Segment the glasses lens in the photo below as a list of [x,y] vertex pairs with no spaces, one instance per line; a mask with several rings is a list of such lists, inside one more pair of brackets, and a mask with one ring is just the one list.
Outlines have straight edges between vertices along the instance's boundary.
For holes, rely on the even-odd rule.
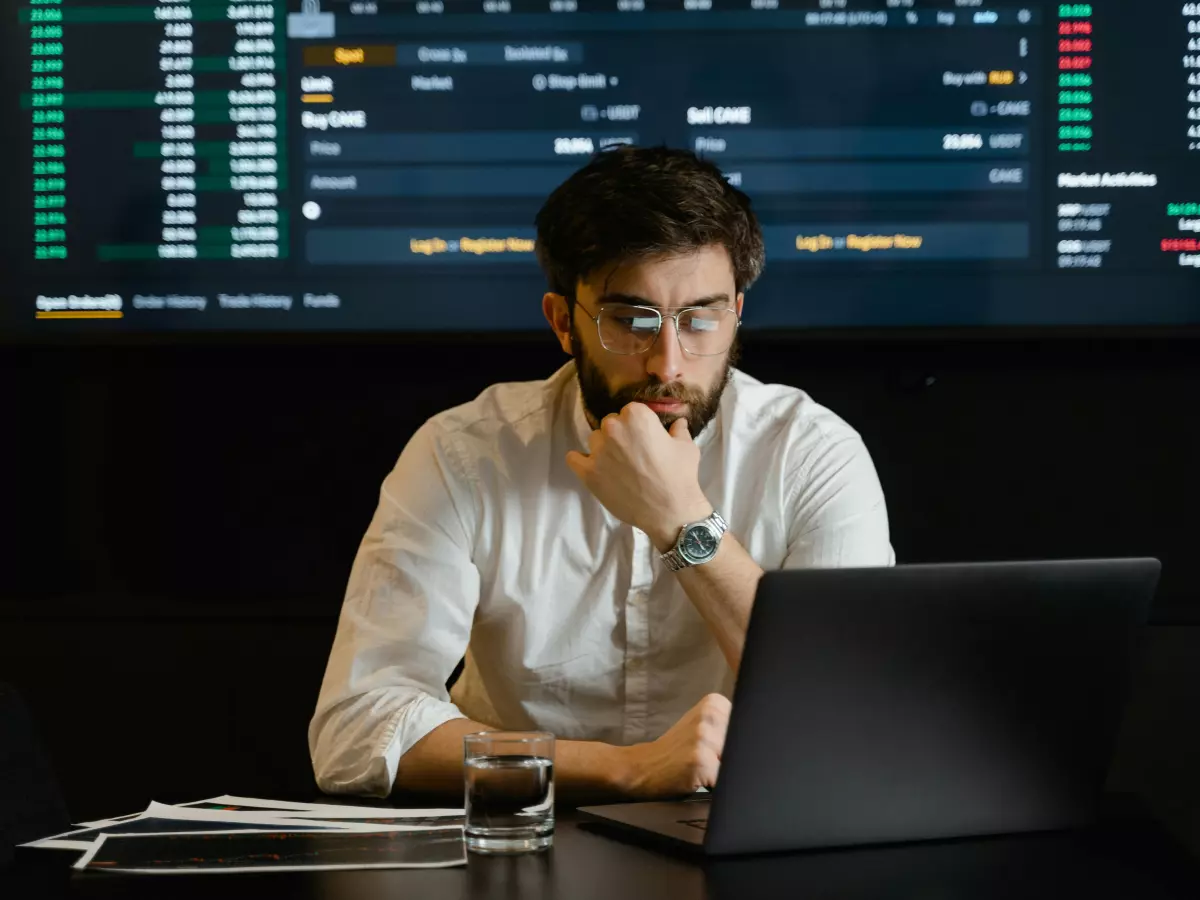
[[717,355],[726,351],[732,345],[737,325],[737,313],[730,309],[708,307],[686,310],[680,314],[678,321],[679,337],[683,349],[696,355]]
[[599,313],[598,322],[601,342],[605,348],[612,352],[620,354],[632,354],[644,352],[653,342],[661,327],[661,319],[657,311],[646,307],[616,305],[604,307]]

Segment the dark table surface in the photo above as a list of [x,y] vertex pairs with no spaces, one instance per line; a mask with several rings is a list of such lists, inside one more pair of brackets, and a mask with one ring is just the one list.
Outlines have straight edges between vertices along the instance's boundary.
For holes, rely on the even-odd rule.
[[1109,900],[1200,900],[1200,861],[1143,816],[1122,809],[1107,825],[1086,832],[1054,833],[708,860],[636,843],[583,821],[572,810],[560,810],[554,848],[542,853],[516,857],[468,856],[468,865],[446,869],[377,870],[219,875],[127,875],[99,872],[71,872],[77,852],[21,849],[14,864],[0,872],[0,898],[121,898],[253,900],[282,897],[318,900],[484,898],[516,900],[679,898],[713,900],[801,897],[823,900],[993,900]]

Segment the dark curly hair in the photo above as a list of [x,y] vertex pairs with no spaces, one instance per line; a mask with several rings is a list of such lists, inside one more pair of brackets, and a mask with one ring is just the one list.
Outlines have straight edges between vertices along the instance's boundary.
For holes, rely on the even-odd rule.
[[554,190],[536,216],[536,254],[551,291],[573,299],[579,280],[613,263],[654,257],[686,254],[716,243],[725,247],[731,260],[737,292],[749,288],[761,273],[765,256],[762,233],[747,196],[727,182],[717,166],[685,149],[625,146],[601,152]]

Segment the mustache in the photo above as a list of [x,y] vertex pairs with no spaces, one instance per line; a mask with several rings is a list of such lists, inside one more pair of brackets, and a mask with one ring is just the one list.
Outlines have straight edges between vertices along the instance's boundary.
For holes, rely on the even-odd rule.
[[618,391],[617,399],[621,405],[631,402],[677,401],[695,404],[697,402],[696,391],[692,390],[681,384],[651,384],[630,386]]

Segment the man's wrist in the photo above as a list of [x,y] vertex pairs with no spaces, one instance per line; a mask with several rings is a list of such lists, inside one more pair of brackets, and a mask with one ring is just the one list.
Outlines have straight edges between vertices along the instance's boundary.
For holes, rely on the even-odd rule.
[[634,754],[634,746],[607,745],[609,750],[609,757],[605,766],[609,788],[622,795],[628,795],[632,792],[636,770],[636,765],[633,758]]
[[664,516],[650,528],[645,531],[660,554],[673,548],[683,527],[689,524],[707,519],[714,512],[714,508],[706,499],[701,499],[687,507]]

